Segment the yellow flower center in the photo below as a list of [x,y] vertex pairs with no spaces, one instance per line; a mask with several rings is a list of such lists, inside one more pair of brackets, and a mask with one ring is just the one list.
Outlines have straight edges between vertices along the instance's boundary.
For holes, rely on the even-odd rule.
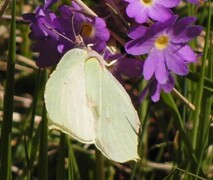
[[151,6],[153,4],[153,0],[141,0],[141,3],[146,6]]
[[81,35],[85,37],[93,37],[95,33],[94,34],[94,29],[92,25],[93,24],[87,23],[83,23],[81,29]]
[[169,40],[168,36],[163,35],[163,36],[158,37],[155,42],[155,47],[160,50],[162,50],[166,48],[167,48],[168,44],[169,44]]

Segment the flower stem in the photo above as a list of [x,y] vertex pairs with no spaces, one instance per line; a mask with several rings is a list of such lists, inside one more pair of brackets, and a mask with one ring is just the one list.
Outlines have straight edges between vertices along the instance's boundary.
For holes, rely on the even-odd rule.
[[41,125],[40,144],[39,153],[38,175],[38,179],[43,180],[47,180],[48,178],[48,166],[47,145],[48,138],[46,137],[48,136],[47,121],[46,110],[44,106],[43,108],[42,121],[39,123],[43,123]]
[[97,149],[96,150],[96,174],[97,172],[96,176],[97,178],[95,179],[101,180],[105,180],[104,167],[104,158],[101,152]]

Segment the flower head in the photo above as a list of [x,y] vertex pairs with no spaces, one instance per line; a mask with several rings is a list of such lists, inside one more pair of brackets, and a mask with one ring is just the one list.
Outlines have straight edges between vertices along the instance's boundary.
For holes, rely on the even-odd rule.
[[49,10],[46,10],[41,6],[36,9],[35,13],[30,13],[23,15],[24,19],[30,21],[31,23],[30,25],[31,31],[29,35],[30,39],[37,41],[33,44],[32,49],[32,51],[41,53],[39,55],[39,56],[36,61],[37,66],[41,67],[45,67],[56,64],[59,60],[62,55],[58,49],[58,42],[64,39],[61,39],[59,35],[54,32],[54,31],[46,27],[51,27],[51,28],[56,30],[60,29],[57,17],[53,12]]
[[177,6],[180,2],[180,0],[124,0],[130,3],[128,5],[126,9],[126,11],[127,15],[131,18],[135,18],[136,22],[141,23],[147,22],[148,18],[154,19],[153,20],[162,22],[170,18],[173,14],[171,10],[168,8],[171,8]]
[[93,44],[92,48],[101,53],[106,46],[106,42],[109,38],[109,33],[106,27],[106,25],[103,19],[96,17],[95,18],[87,17],[78,11],[82,10],[73,1],[71,6],[64,6],[59,7],[59,11],[60,15],[58,16],[48,8],[56,1],[52,0],[51,1],[47,1],[44,7],[42,6],[38,7],[34,14],[30,13],[24,15],[24,19],[30,21],[31,32],[29,36],[31,39],[36,41],[32,47],[33,52],[39,52],[39,56],[35,63],[40,67],[47,67],[58,63],[58,62],[65,53],[76,46],[75,41],[76,36],[79,35],[81,36],[83,40],[85,45]]
[[152,25],[141,37],[138,28],[134,30],[136,32],[130,32],[130,37],[133,39],[126,43],[125,48],[128,54],[137,55],[149,54],[144,64],[143,71],[144,78],[147,80],[151,79],[154,74],[157,80],[160,84],[165,84],[168,80],[169,76],[169,72],[172,71],[179,75],[185,75],[188,73],[188,69],[187,65],[188,63],[196,61],[196,55],[193,51],[187,44],[192,39],[200,34],[202,30],[202,26],[191,25],[197,20],[193,17],[189,17],[183,18],[177,21],[177,16],[174,16],[164,22],[158,22]]
[[94,18],[91,18],[86,16],[81,13],[77,12],[81,10],[79,6],[74,2],[71,2],[72,6],[68,6],[64,5],[59,8],[59,12],[61,13],[62,17],[68,20],[70,25],[73,24],[73,27],[70,28],[72,28],[74,32],[72,32],[73,34],[80,35],[83,39],[83,40],[86,45],[91,44],[93,44],[92,48],[100,53],[104,50],[106,46],[106,42],[108,41],[109,37],[109,32],[106,27],[106,25],[103,19],[98,17]]

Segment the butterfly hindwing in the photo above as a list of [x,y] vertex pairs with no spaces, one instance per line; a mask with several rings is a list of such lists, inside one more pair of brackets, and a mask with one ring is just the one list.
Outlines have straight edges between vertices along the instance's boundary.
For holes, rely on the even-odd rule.
[[85,64],[86,90],[87,94],[94,106],[92,106],[95,119],[95,132],[96,136],[95,143],[96,145],[108,158],[118,162],[124,162],[130,160],[139,158],[137,152],[138,139],[137,134],[139,130],[139,126],[140,124],[138,116],[128,95],[123,87],[105,67],[101,65],[97,58],[94,57],[87,60]]

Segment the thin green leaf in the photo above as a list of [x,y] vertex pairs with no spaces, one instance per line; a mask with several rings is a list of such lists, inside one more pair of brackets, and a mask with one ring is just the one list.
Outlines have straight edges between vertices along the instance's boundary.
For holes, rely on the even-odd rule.
[[[187,165],[192,165],[190,169],[190,170],[194,172],[191,173],[195,173],[195,170],[198,165],[197,162],[197,160],[194,155],[194,151],[192,145],[192,144],[188,136],[187,135],[182,119],[180,115],[177,107],[171,95],[171,94],[162,93],[162,98],[164,102],[170,109],[173,115],[175,125],[176,125],[179,131],[182,142],[183,142],[184,148],[186,152],[187,158],[185,161],[186,162],[181,163],[181,168],[186,168]],[[204,176],[203,172],[201,170],[200,175],[200,176]]]
[[195,97],[195,102],[196,112],[195,110],[192,114],[192,118],[194,123],[193,124],[193,129],[192,142],[193,148],[196,148],[197,139],[198,131],[198,127],[201,119],[199,118],[200,116],[202,100],[203,92],[204,80],[206,68],[207,57],[208,51],[208,47],[209,43],[208,42],[210,35],[211,16],[211,7],[209,3],[208,14],[208,23],[206,29],[206,34],[205,41],[204,52],[202,60],[201,70],[199,82],[197,86],[197,89]]
[[68,166],[68,179],[71,180],[79,180],[81,179],[80,174],[76,160],[75,155],[73,149],[73,147],[69,138],[66,136],[68,147],[69,151],[69,155],[68,159],[69,157],[68,163],[69,161]]
[[0,17],[4,14],[5,10],[9,4],[10,2],[10,0],[5,0],[4,2],[0,2]]
[[97,178],[95,179],[100,180],[105,180],[104,165],[104,157],[101,152],[97,149],[96,150],[96,176]]
[[40,123],[42,123],[41,128],[40,142],[39,155],[38,172],[38,179],[41,180],[47,180],[48,178],[48,164],[47,147],[47,140],[48,132],[47,134],[48,129],[47,126],[47,122],[46,111],[44,107],[43,111],[42,120]]
[[2,125],[1,136],[1,147],[0,151],[1,159],[0,170],[1,178],[7,180],[11,179],[11,133],[12,129],[13,111],[13,105],[14,85],[14,78],[15,62],[16,42],[16,23],[15,19],[16,13],[16,1],[14,0],[12,2],[12,18],[11,22],[10,35],[9,50],[7,67],[6,82],[5,92],[4,101],[4,112]]
[[60,140],[59,148],[58,152],[57,163],[56,176],[56,180],[66,179],[64,178],[66,177],[65,174],[66,174],[65,167],[65,157],[66,147],[65,134],[63,133],[61,133]]
[[[210,79],[206,77],[204,77],[204,89],[208,90],[209,92],[213,93],[213,81]],[[189,73],[186,77],[194,82],[199,83],[199,79],[200,75],[199,73],[189,72]],[[212,65],[208,66],[211,67],[211,66]]]

